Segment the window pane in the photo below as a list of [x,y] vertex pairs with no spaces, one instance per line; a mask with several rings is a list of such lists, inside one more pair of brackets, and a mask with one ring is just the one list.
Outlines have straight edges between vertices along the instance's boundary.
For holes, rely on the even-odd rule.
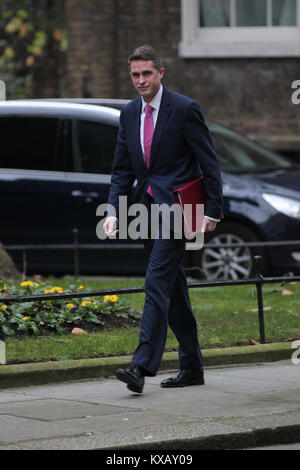
[[118,129],[116,126],[90,121],[77,121],[77,132],[79,153],[75,171],[79,171],[91,173],[110,174],[112,166],[115,151]]
[[240,26],[245,27],[249,26],[253,27],[260,26],[267,26],[267,19],[266,0],[236,0],[236,26]]
[[217,155],[219,164],[222,171],[233,174],[259,173],[287,168],[291,168],[291,163],[283,157],[235,132],[225,128],[220,127],[215,129],[211,129],[212,138]]
[[45,170],[56,170],[60,169],[56,165],[58,158],[57,138],[58,120],[54,118],[32,117],[1,117],[0,121],[1,133],[1,157],[0,166],[3,168]]
[[296,0],[273,0],[272,5],[272,22],[273,26],[296,26]]
[[226,27],[230,26],[230,0],[200,0],[200,27]]

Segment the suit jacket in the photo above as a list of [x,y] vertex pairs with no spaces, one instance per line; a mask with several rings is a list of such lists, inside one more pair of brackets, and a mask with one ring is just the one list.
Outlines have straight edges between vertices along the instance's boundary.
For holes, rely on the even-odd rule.
[[140,140],[140,121],[142,101],[140,96],[127,104],[121,111],[118,138],[112,171],[111,186],[108,203],[114,206],[118,218],[118,199],[120,195],[128,195],[136,179],[135,198],[136,202],[142,202],[150,183],[154,199],[157,204],[165,203],[170,206],[174,204],[173,190],[193,180],[202,174],[206,198],[205,215],[218,219],[222,217],[222,182],[214,148],[201,109],[197,103],[190,98],[164,88],[152,142],[149,168],[147,168],[143,155]]

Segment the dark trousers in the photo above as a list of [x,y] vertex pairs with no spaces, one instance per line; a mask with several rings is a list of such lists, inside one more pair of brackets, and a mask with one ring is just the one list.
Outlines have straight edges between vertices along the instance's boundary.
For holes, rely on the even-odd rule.
[[157,239],[143,239],[145,249],[149,258],[145,281],[145,301],[140,332],[139,343],[133,356],[132,363],[142,367],[146,375],[153,376],[157,373],[165,347],[168,324],[174,333],[179,343],[179,369],[186,369],[203,367],[203,359],[197,337],[197,324],[191,307],[186,278],[183,267],[183,262],[185,247],[185,238],[177,239],[174,236],[163,240],[161,222]]

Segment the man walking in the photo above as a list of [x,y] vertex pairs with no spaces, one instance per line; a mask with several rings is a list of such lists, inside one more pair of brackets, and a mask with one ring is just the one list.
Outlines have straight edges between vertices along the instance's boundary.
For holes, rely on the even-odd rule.
[[[152,46],[139,46],[128,58],[130,76],[134,86],[140,96],[123,108],[120,117],[120,125],[112,173],[111,186],[108,203],[113,206],[118,214],[120,196],[128,195],[135,180],[137,180],[135,196],[137,202],[145,204],[150,209],[153,204],[167,204],[170,208],[174,203],[173,190],[195,179],[202,174],[206,200],[203,227],[203,231],[213,231],[222,214],[222,187],[220,174],[213,145],[199,105],[192,99],[166,89],[161,83],[165,72],[161,59]],[[132,366],[128,369],[118,369],[116,375],[119,380],[126,383],[129,390],[142,394],[145,376],[156,376],[165,346],[168,324],[174,333],[179,343],[179,371],[173,376],[161,382],[161,387],[178,387],[204,384],[203,359],[197,337],[197,327],[190,303],[187,282],[183,267],[183,260],[186,240],[183,236],[179,238],[174,235],[174,228],[171,223],[171,236],[166,239],[163,235],[162,225],[164,221],[160,217],[158,237],[143,240],[148,257],[148,263],[145,281],[145,300],[140,333],[139,342],[132,359]],[[115,235],[117,228],[117,218],[108,215],[104,224],[104,231],[109,236]]]

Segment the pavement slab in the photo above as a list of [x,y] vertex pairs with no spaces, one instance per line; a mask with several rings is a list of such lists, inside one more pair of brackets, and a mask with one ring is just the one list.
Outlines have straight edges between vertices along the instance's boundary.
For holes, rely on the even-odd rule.
[[0,450],[108,450],[175,449],[180,450],[237,449],[276,444],[300,442],[300,367],[289,360],[230,367],[207,368],[205,372],[206,384],[202,386],[195,386],[173,389],[160,388],[160,381],[170,375],[165,372],[154,377],[147,377],[143,394],[135,394],[129,391],[124,384],[112,377],[64,383],[7,388],[0,390]]

